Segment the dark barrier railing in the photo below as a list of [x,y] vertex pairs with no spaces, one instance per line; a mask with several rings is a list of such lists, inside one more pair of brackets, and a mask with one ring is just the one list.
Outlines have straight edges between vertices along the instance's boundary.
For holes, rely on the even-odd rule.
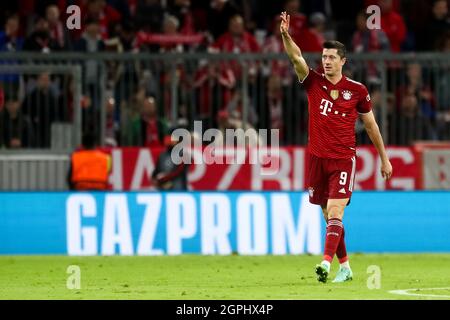
[[[201,121],[204,130],[208,128],[271,128],[280,129],[281,145],[303,145],[307,143],[307,98],[304,90],[298,81],[285,54],[214,54],[192,53],[188,54],[104,53],[91,54],[69,53],[0,53],[0,84],[5,96],[5,105],[0,113],[0,144],[7,149],[17,147],[16,140],[12,146],[5,128],[11,128],[10,110],[17,108],[33,125],[32,132],[39,132],[48,121],[33,123],[26,98],[34,83],[46,82],[59,93],[58,102],[65,123],[76,123],[73,117],[74,104],[80,106],[80,124],[75,126],[75,144],[80,141],[81,132],[92,131],[97,135],[99,143],[105,145],[151,145],[160,143],[161,138],[172,127],[184,126],[192,129],[195,120]],[[374,111],[386,143],[393,145],[408,145],[417,140],[450,140],[450,56],[446,54],[384,54],[349,54],[344,69],[346,75],[366,85],[370,92]],[[51,70],[57,66],[81,67],[81,79],[65,78],[59,73]],[[46,99],[33,99],[33,109],[42,110],[48,120],[54,117]],[[357,122],[356,129],[358,143],[369,143],[361,123]],[[305,55],[307,61],[312,68],[320,68],[320,55]],[[62,149],[60,143],[34,145],[29,147]],[[20,65],[21,71],[15,74],[6,70]],[[23,139],[23,132],[16,128],[17,139]],[[37,66],[46,69],[37,74],[32,69]],[[73,103],[72,99],[79,99],[79,103]],[[20,106],[13,106],[12,101]]]

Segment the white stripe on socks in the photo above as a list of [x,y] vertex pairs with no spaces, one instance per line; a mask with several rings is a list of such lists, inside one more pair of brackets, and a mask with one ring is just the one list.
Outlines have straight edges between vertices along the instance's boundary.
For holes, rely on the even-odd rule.
[[345,262],[340,264],[340,267],[343,268],[350,269],[349,261],[348,260]]

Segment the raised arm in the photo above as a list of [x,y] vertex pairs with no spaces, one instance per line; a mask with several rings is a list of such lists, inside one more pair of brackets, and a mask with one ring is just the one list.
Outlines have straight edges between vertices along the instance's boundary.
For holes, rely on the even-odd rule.
[[374,115],[372,111],[359,115],[364,124],[367,134],[377,150],[380,156],[381,160],[381,171],[382,177],[386,179],[390,179],[392,172],[392,166],[388,158],[383,141],[380,131],[375,119]]
[[301,53],[300,49],[290,36],[289,31],[290,16],[286,12],[282,12],[280,16],[281,20],[280,29],[285,50],[289,58],[293,64],[297,75],[301,83],[309,73],[309,68],[306,62]]

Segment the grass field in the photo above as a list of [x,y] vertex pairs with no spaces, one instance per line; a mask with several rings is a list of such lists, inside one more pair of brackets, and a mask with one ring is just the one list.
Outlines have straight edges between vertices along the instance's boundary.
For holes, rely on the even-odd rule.
[[[146,257],[74,257],[52,256],[0,256],[0,299],[182,299],[233,299],[275,299],[279,300],[298,299],[450,299],[450,255],[355,255],[350,256],[354,277],[353,282],[338,284],[317,282],[313,270],[320,257],[314,256],[202,256],[195,255]],[[81,288],[70,290],[65,286],[69,275],[66,268],[71,265],[76,265],[80,267]],[[378,265],[381,270],[381,289],[371,289],[367,288],[367,280],[371,275],[366,270],[371,265]],[[407,292],[420,295],[413,296],[392,294],[389,290],[403,290],[405,289],[422,289]],[[339,265],[334,261],[331,273],[333,279]],[[429,288],[447,288],[437,290]]]

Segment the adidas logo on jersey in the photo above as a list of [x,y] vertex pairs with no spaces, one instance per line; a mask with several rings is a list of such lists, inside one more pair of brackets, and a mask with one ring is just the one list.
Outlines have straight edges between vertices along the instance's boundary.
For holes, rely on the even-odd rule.
[[346,192],[344,188],[342,188],[339,190],[339,194],[340,193],[346,194]]

